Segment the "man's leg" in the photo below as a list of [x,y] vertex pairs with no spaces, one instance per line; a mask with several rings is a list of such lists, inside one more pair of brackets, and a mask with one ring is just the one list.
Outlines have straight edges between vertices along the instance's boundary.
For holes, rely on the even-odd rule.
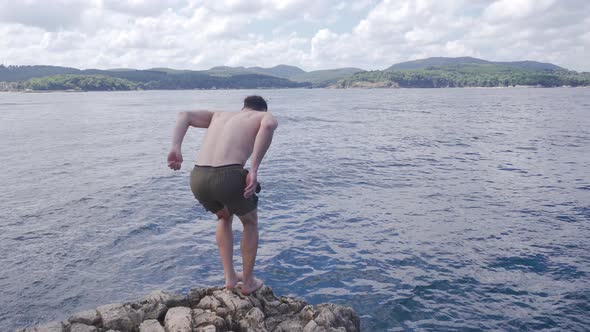
[[229,213],[229,212],[225,206],[223,209],[216,213],[218,220],[216,231],[216,238],[224,272],[226,288],[233,289],[239,281],[233,265],[233,238],[232,225],[233,215]]
[[258,279],[254,278],[253,270],[254,268],[259,238],[257,225],[258,221],[257,213],[257,209],[255,209],[239,217],[244,226],[241,243],[241,249],[243,264],[243,280],[242,293],[247,295],[255,291],[262,286],[262,281]]

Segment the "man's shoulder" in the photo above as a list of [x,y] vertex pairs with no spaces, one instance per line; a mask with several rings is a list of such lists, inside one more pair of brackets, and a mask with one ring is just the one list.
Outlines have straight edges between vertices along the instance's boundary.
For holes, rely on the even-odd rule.
[[239,112],[233,111],[212,111],[214,117],[226,117],[233,116],[239,114]]

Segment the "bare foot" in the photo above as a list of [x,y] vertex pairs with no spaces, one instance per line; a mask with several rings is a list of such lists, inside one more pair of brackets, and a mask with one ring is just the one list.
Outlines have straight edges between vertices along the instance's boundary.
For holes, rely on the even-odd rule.
[[243,284],[241,288],[241,293],[244,295],[249,295],[255,292],[260,288],[262,287],[263,283],[263,281],[257,278],[253,278],[253,281],[249,283],[245,282]]
[[236,272],[233,278],[226,279],[225,287],[230,290],[234,289],[238,283],[243,281],[243,276],[242,272]]

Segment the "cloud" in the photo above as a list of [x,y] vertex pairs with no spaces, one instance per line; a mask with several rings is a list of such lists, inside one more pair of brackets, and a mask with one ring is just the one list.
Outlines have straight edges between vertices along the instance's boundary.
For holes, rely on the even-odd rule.
[[156,16],[167,10],[171,10],[173,11],[181,9],[186,5],[185,1],[179,0],[133,0],[129,1],[113,0],[103,0],[102,3],[103,8],[113,11],[127,14],[131,16]]
[[450,0],[446,1],[428,0],[361,0],[353,2],[338,0],[118,0],[24,0],[0,2],[0,61],[12,64],[51,64],[90,68],[132,67],[137,68],[162,67],[204,69],[217,65],[272,66],[283,63],[296,65],[308,70],[350,66],[372,69],[383,69],[397,62],[431,56],[475,56],[493,60],[531,60],[546,61],[577,70],[590,70],[586,52],[590,45],[590,2],[582,0]]
[[48,30],[56,30],[62,28],[69,28],[74,26],[79,22],[83,12],[92,1],[74,0],[35,1],[34,1],[26,0],[20,1],[0,1],[0,22],[18,23],[20,24],[38,27]]

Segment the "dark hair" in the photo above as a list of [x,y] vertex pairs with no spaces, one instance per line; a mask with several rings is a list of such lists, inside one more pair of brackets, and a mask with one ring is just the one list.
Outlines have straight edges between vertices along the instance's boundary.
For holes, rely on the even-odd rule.
[[260,111],[267,111],[267,102],[260,96],[256,95],[252,95],[247,97],[244,99],[244,108],[249,108],[253,110]]

